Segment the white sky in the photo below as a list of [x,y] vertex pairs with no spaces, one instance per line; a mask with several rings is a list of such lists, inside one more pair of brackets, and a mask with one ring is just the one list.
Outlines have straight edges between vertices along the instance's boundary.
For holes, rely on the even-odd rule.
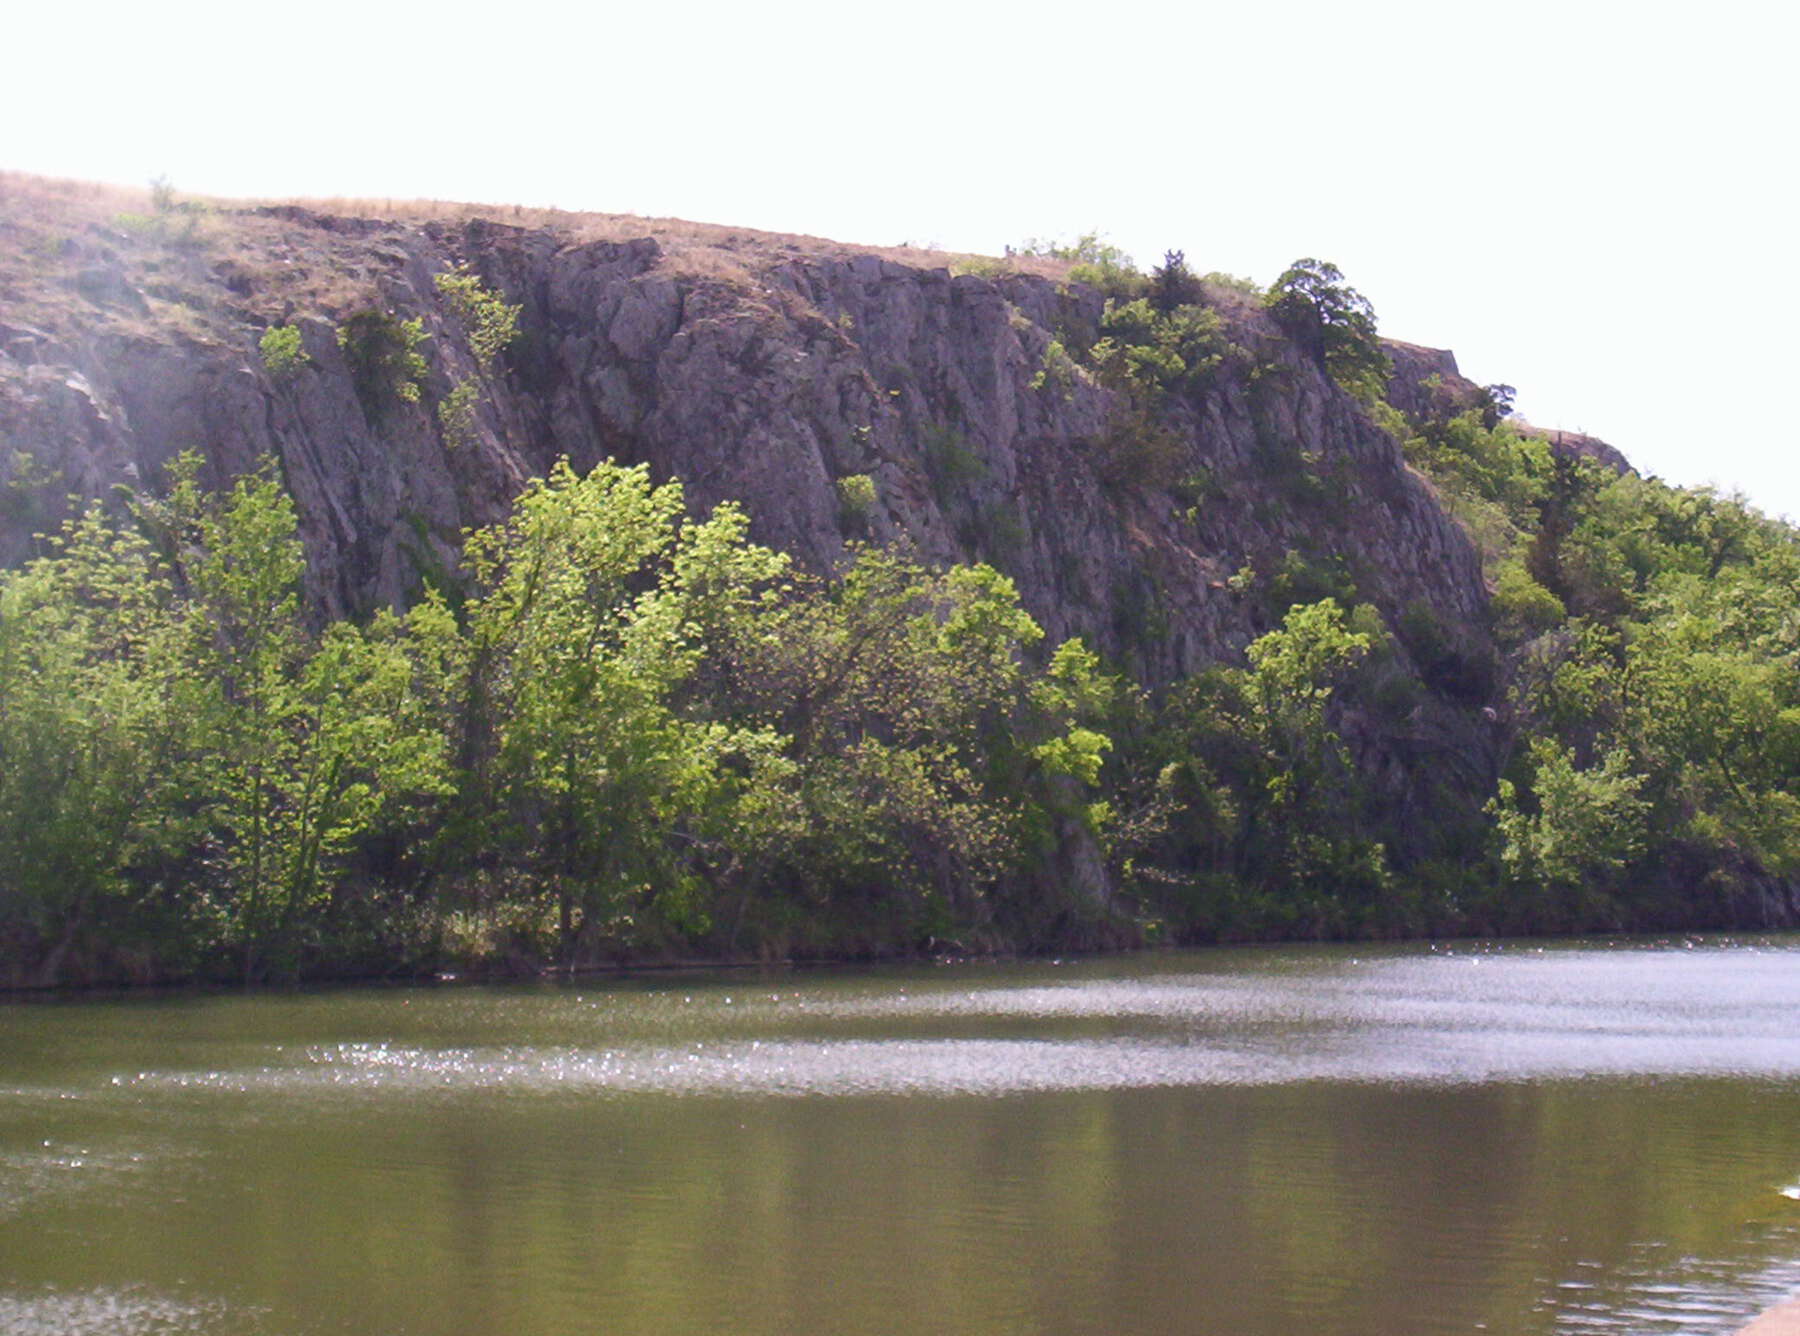
[[1220,5],[944,3],[574,4],[345,3],[34,5],[8,16],[8,112],[0,121],[0,168],[140,185],[161,174],[182,191],[233,196],[431,197],[674,216],[881,244],[911,241],[997,254],[1006,243],[1100,229],[1147,266],[1177,246],[1193,266],[1270,280],[1299,255],[1333,260],[1375,305],[1384,334],[1455,350],[1467,376],[1516,385],[1520,410],[1539,424],[1591,431],[1669,481],[1739,487],[1767,511],[1800,516],[1800,415],[1789,401],[1800,344],[1789,274],[1772,264],[1795,240],[1798,8],[1786,0],[1700,4],[1233,0]]

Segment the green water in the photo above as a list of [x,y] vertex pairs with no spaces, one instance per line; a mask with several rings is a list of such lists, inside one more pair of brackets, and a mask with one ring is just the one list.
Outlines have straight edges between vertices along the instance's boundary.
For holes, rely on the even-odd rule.
[[1800,1204],[1781,1193],[1800,1179],[1800,938],[1732,943],[1218,951],[1077,962],[826,973],[732,974],[535,987],[362,990],[310,994],[67,1001],[0,1006],[0,1333],[418,1333],[1190,1333],[1715,1332],[1800,1287]]

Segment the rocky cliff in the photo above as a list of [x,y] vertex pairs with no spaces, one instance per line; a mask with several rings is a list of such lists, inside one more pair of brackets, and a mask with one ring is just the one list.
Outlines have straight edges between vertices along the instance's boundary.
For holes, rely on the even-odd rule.
[[[0,478],[6,485],[0,559],[16,563],[75,498],[161,484],[176,452],[198,449],[215,483],[273,456],[299,504],[317,603],[333,614],[405,602],[424,580],[454,571],[461,530],[499,518],[523,481],[566,453],[579,468],[609,455],[683,480],[696,509],[736,499],[753,515],[755,535],[823,569],[841,558],[847,540],[908,541],[932,561],[984,559],[1007,571],[1052,637],[1082,634],[1150,684],[1236,654],[1271,621],[1258,581],[1312,578],[1376,604],[1396,626],[1410,608],[1478,642],[1486,597],[1475,552],[1389,438],[1251,303],[1228,290],[1210,293],[1238,350],[1203,389],[1162,409],[1152,459],[1121,396],[1060,356],[1097,339],[1102,296],[1040,272],[956,273],[930,253],[898,256],[758,234],[590,239],[575,218],[523,227],[481,218],[369,219],[288,207],[142,215],[26,192],[16,178],[0,226]],[[468,439],[449,441],[431,409],[476,368],[464,333],[432,280],[460,263],[521,309],[521,332],[486,385]],[[348,315],[367,308],[422,322],[427,369],[419,402],[371,414],[336,335]],[[268,327],[297,326],[306,358],[285,376],[271,371],[257,344]],[[841,484],[866,476],[874,499]]]

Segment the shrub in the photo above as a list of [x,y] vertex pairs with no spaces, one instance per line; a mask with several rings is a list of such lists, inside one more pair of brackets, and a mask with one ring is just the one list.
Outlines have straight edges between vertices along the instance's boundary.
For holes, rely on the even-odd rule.
[[1430,604],[1415,599],[1401,613],[1395,630],[1417,666],[1421,679],[1431,689],[1451,699],[1469,705],[1485,703],[1492,696],[1495,665],[1490,654],[1455,627],[1448,624]]
[[1520,560],[1514,559],[1501,566],[1490,606],[1495,633],[1504,641],[1515,642],[1525,640],[1559,625],[1566,618],[1566,609],[1558,597],[1533,579]]
[[508,305],[500,295],[488,289],[469,266],[462,264],[435,276],[434,283],[463,329],[478,370],[475,377],[456,381],[445,399],[438,405],[438,415],[446,445],[453,448],[473,439],[482,383],[492,379],[499,356],[518,338],[521,305]]
[[446,445],[453,448],[469,443],[474,439],[476,428],[476,409],[480,396],[480,386],[474,378],[456,381],[448,394],[437,406],[437,413]]
[[1038,370],[1029,383],[1032,390],[1043,390],[1052,386],[1066,399],[1077,380],[1079,369],[1060,340],[1052,339],[1046,347]]
[[1355,581],[1342,557],[1334,554],[1317,559],[1290,547],[1284,554],[1268,584],[1268,606],[1271,613],[1282,614],[1295,605],[1312,604],[1329,599],[1345,605],[1354,604],[1357,592]]
[[1090,354],[1104,380],[1142,396],[1163,393],[1202,390],[1227,356],[1242,351],[1225,336],[1221,317],[1214,311],[1191,303],[1163,312],[1147,297],[1124,303],[1109,302],[1101,320],[1102,337]]
[[389,313],[369,308],[348,317],[337,332],[337,341],[345,355],[359,401],[370,423],[380,422],[397,402],[416,404],[420,398],[420,388],[428,367],[418,347],[429,337],[424,331],[422,318],[401,321]]
[[1588,882],[1609,888],[1642,853],[1647,843],[1649,803],[1639,795],[1646,777],[1632,772],[1630,755],[1623,749],[1609,751],[1600,764],[1579,770],[1572,752],[1552,739],[1533,739],[1529,753],[1531,803],[1523,798],[1512,781],[1503,779],[1487,809],[1494,819],[1501,862],[1514,882],[1571,888]]
[[847,532],[866,533],[877,504],[877,490],[873,478],[867,474],[852,474],[837,479],[836,488],[838,496],[840,528]]
[[499,355],[517,339],[521,305],[505,303],[501,295],[486,288],[477,274],[465,264],[435,275],[434,282],[463,328],[482,376],[491,376]]
[[940,506],[948,504],[958,492],[986,477],[988,470],[986,463],[962,432],[947,425],[938,424],[926,427],[922,433],[926,469],[931,480],[934,494]]
[[1082,234],[1068,243],[1031,239],[1018,248],[1016,253],[1027,256],[1038,256],[1074,262],[1068,276],[1071,281],[1095,287],[1110,299],[1129,301],[1143,294],[1147,282],[1128,255],[1119,247],[1104,240],[1098,231]]
[[1261,285],[1252,279],[1219,271],[1212,271],[1202,276],[1199,281],[1203,289],[1209,288],[1233,293],[1259,300],[1264,296],[1264,290]]
[[265,368],[271,377],[278,382],[290,380],[310,359],[302,347],[301,333],[297,325],[270,326],[259,339],[259,348]]
[[973,255],[968,255],[953,261],[949,267],[953,276],[975,276],[990,279],[997,279],[1015,274],[1019,271],[1010,258]]
[[1152,411],[1134,403],[1115,410],[1093,452],[1094,473],[1109,487],[1137,487],[1155,490],[1172,488],[1183,477],[1188,447],[1181,436],[1158,420]]

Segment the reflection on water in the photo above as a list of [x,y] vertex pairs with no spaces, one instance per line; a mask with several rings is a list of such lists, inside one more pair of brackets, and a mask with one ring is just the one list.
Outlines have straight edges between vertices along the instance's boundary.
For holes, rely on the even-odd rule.
[[503,989],[425,989],[23,1005],[0,1009],[0,1332],[350,1333],[801,1332],[1148,1333],[1726,1332],[1800,1284],[1800,1103],[1800,938],[1734,944],[1482,949],[1302,949],[1190,953],[1075,963],[705,977]]
[[231,1310],[222,1303],[184,1301],[132,1289],[120,1290],[97,1289],[78,1293],[0,1294],[0,1331],[10,1336],[89,1336],[93,1333],[107,1333],[111,1336],[188,1336],[192,1333],[246,1333],[257,1330],[255,1314]]

